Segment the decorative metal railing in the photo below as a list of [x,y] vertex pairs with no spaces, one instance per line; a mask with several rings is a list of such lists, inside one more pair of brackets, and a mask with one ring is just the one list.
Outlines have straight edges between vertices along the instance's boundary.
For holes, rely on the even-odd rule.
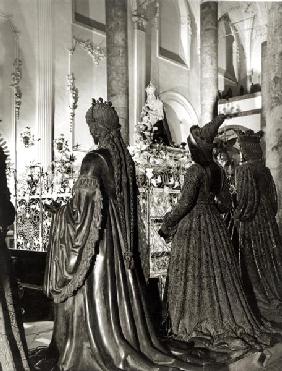
[[17,202],[16,231],[14,239],[14,245],[16,249],[42,252],[47,251],[47,249],[52,217],[50,213],[45,209],[45,205],[55,201],[61,204],[65,204],[71,196],[71,194],[62,193],[55,196],[47,195],[24,197],[20,197]]

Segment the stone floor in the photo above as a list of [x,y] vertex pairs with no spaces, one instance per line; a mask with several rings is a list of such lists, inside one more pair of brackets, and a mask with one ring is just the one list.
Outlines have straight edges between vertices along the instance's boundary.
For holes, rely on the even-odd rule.
[[[262,357],[261,353],[256,353],[250,354],[242,359],[227,366],[214,371],[256,371],[260,370],[269,371],[282,371],[282,342],[265,351],[266,357],[264,365],[262,361]],[[40,346],[45,346],[49,344],[51,337],[53,325],[53,321],[42,321],[40,322],[32,322],[24,324],[29,350]],[[211,371],[211,368],[207,366],[205,368],[203,365],[203,371]]]

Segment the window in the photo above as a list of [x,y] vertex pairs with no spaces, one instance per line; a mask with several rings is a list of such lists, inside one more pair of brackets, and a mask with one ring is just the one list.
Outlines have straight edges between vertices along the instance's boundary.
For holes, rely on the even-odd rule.
[[192,34],[191,29],[191,21],[189,9],[186,0],[162,0],[160,3],[160,28],[159,49],[159,53],[161,56],[184,65],[190,68],[190,56],[191,38]]
[[74,18],[75,21],[88,27],[100,31],[105,32],[106,17],[105,4],[105,0],[73,0]]

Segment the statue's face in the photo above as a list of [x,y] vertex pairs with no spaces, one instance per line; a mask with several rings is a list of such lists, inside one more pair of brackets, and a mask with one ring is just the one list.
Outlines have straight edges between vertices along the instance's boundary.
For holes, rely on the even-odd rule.
[[97,135],[93,135],[94,144],[97,145],[99,144],[99,137]]
[[99,144],[99,136],[100,138],[99,132],[98,130],[94,130],[90,128],[90,133],[93,138],[94,144],[97,145]]

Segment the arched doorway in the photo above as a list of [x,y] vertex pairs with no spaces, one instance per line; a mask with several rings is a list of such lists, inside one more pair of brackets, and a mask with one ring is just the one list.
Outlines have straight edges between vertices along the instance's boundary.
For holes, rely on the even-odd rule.
[[168,91],[160,94],[160,98],[164,104],[164,109],[166,113],[167,122],[168,124],[172,139],[175,144],[179,144],[186,141],[189,134],[190,127],[199,123],[197,115],[193,107],[185,97],[178,93],[172,91]]

